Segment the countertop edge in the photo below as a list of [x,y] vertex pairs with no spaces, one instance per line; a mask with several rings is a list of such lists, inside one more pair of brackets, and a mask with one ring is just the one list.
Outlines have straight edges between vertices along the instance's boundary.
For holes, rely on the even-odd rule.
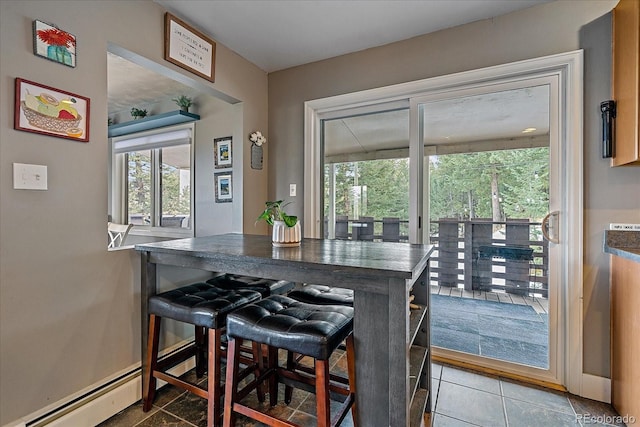
[[610,254],[618,256],[640,263],[640,246],[636,248],[636,245],[631,245],[631,243],[636,242],[640,232],[630,231],[619,231],[605,230],[604,237],[604,252]]

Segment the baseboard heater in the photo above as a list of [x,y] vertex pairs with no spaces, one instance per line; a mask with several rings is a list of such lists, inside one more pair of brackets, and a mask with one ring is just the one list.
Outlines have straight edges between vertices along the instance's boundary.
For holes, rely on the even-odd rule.
[[[72,425],[62,421],[64,417],[69,417],[75,412],[93,403],[102,397],[121,388],[124,394],[117,399],[123,407],[119,408],[107,408],[95,409],[96,413],[106,414],[100,421],[92,420],[96,424],[105,420],[141,399],[141,363],[138,363],[111,378],[96,384],[80,392],[75,396],[60,401],[50,406],[7,425],[6,427],[42,427],[50,425]],[[161,353],[161,358],[166,358],[182,350],[193,343],[193,339],[180,342]],[[190,359],[176,366],[172,371],[177,376],[181,375],[196,366],[194,360]],[[167,383],[163,381],[158,381],[158,388]],[[128,386],[133,386],[131,390],[124,390]]]
[[25,423],[25,427],[39,427],[48,425],[83,406],[88,404],[109,392],[114,390],[141,375],[141,366],[138,367],[107,382],[89,391],[84,393],[61,405],[54,408],[30,421]]

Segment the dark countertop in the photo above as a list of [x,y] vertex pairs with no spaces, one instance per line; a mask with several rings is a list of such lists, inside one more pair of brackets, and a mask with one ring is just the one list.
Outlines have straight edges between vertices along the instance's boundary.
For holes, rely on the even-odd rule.
[[393,277],[407,279],[417,276],[424,268],[433,249],[433,245],[418,245],[402,243],[348,241],[304,238],[300,247],[286,248],[273,248],[270,236],[238,234],[226,234],[211,236],[183,239],[136,245],[136,250],[154,253],[182,254],[205,259],[210,262],[233,263],[241,259],[275,267],[287,265],[293,262],[301,269],[324,269],[328,275],[335,271],[372,276],[372,280],[379,279],[383,280]]
[[604,239],[604,252],[607,253],[623,257],[640,263],[640,231],[627,231],[605,230]]

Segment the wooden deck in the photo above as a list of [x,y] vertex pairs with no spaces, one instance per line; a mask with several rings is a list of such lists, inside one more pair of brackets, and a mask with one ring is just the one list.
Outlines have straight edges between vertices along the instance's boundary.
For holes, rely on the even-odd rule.
[[544,298],[522,296],[514,294],[480,291],[467,291],[461,288],[446,287],[434,286],[430,286],[432,294],[436,294],[453,297],[466,298],[499,302],[508,304],[529,305],[539,314],[548,314],[548,299]]

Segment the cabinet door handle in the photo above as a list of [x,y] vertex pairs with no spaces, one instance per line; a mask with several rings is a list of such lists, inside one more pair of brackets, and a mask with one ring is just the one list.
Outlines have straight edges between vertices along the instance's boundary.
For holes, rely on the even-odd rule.
[[[542,226],[541,227],[544,238],[549,241],[556,244],[560,243],[558,236],[557,229],[557,222],[558,224],[557,218],[559,214],[559,211],[554,211],[548,213],[544,218],[542,222]],[[554,225],[550,224],[550,220],[551,216],[555,216],[557,220],[554,220]],[[553,237],[550,235],[553,234]]]

